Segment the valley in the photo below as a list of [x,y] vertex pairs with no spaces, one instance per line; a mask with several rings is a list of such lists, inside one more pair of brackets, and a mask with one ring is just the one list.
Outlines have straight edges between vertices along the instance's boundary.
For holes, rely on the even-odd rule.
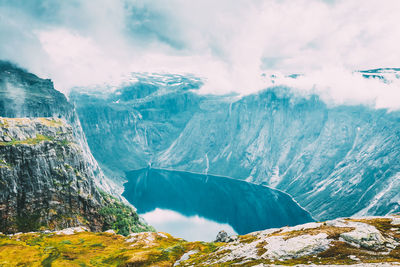
[[[400,125],[400,112],[391,110],[371,108],[365,105],[334,105],[324,102],[316,95],[300,95],[290,88],[282,86],[271,87],[257,93],[244,96],[234,95],[205,95],[196,93],[200,85],[198,79],[178,75],[132,74],[135,82],[126,82],[111,90],[104,90],[100,93],[94,88],[82,88],[70,94],[70,99],[75,105],[90,147],[96,159],[110,177],[124,177],[126,171],[150,166],[157,168],[224,176],[272,187],[288,193],[317,220],[357,215],[384,215],[400,211],[398,192],[400,188]],[[368,72],[367,80],[374,72],[385,82],[380,69]]]
[[395,213],[399,211],[399,161],[399,112],[359,105],[331,106],[315,96],[301,96],[285,87],[272,87],[258,93],[245,96],[235,95],[202,95],[196,91],[202,85],[199,79],[177,75],[156,76],[142,75],[134,83],[100,93],[89,89],[71,93],[69,99],[55,90],[52,84],[9,63],[3,61],[0,65],[0,133],[0,173],[1,177],[0,200],[0,264],[6,266],[24,265],[115,266],[264,266],[314,264],[377,266],[391,265],[399,261],[399,217]]

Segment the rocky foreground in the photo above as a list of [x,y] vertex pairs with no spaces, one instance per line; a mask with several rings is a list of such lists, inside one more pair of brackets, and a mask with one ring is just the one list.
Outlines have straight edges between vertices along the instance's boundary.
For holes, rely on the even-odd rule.
[[272,266],[276,265],[303,266],[323,265],[328,266],[346,265],[363,266],[385,266],[400,265],[400,216],[389,217],[378,217],[338,219],[319,223],[310,223],[296,226],[265,230],[241,236],[234,236],[227,238],[226,242],[188,242],[182,239],[175,238],[168,234],[152,232],[135,233],[125,237],[110,231],[99,233],[88,232],[83,228],[71,228],[56,232],[42,232],[8,235],[0,235],[0,266],[30,265],[59,266]]

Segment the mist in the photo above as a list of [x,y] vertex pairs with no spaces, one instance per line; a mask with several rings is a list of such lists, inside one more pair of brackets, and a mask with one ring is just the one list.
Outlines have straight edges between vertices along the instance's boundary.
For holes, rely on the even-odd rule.
[[[158,0],[146,1],[142,0],[54,1],[4,1],[0,2],[0,52],[2,59],[12,61],[44,78],[52,78],[57,89],[65,93],[75,86],[83,87],[118,81],[124,75],[131,72],[192,73],[205,81],[200,93],[222,94],[234,92],[244,95],[253,93],[272,85],[265,75],[276,74],[280,77],[273,85],[280,84],[288,86],[304,94],[317,93],[326,101],[339,104],[366,104],[378,108],[398,109],[400,105],[395,100],[400,98],[400,92],[398,80],[387,84],[375,79],[365,79],[353,72],[356,70],[399,66],[400,58],[398,47],[400,40],[400,29],[397,25],[400,2],[396,0],[377,1],[373,0],[354,1],[292,0],[210,1]],[[283,78],[292,73],[305,74],[297,79]]]

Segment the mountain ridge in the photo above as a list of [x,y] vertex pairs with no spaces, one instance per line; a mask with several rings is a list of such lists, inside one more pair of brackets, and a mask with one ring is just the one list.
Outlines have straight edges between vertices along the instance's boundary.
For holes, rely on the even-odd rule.
[[[123,173],[116,171],[142,168],[150,164],[154,167],[199,172],[232,177],[271,186],[289,193],[317,219],[327,219],[354,215],[364,210],[364,214],[383,215],[400,210],[400,200],[395,194],[400,185],[395,178],[400,169],[396,160],[400,146],[399,112],[359,105],[328,105],[316,95],[304,96],[292,92],[290,88],[277,86],[246,96],[222,96],[202,95],[186,89],[168,91],[168,84],[159,86],[158,90],[164,92],[161,99],[150,80],[153,93],[143,98],[119,99],[115,92],[125,91],[123,87],[97,98],[94,94],[72,92],[70,98],[75,105],[94,155],[103,166],[116,176],[123,177]],[[132,83],[132,88],[146,87],[147,81]],[[113,161],[103,157],[110,154],[123,161]],[[377,203],[365,211],[371,201]],[[118,143],[113,149],[109,149],[111,143]],[[98,152],[99,144],[104,144]]]

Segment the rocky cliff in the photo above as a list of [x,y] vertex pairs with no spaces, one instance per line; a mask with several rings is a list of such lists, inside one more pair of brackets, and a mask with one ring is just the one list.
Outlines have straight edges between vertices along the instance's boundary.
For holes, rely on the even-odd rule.
[[[62,119],[44,118],[29,119],[25,118],[0,118],[0,230],[6,233],[33,231],[43,229],[60,229],[73,226],[83,225],[94,231],[100,231],[115,228],[124,233],[150,229],[139,218],[132,208],[126,207],[106,193],[99,191],[96,186],[90,170],[90,164],[86,161],[81,147],[73,134],[73,128]],[[128,224],[117,227],[120,220],[129,220]]]
[[124,171],[143,168],[148,166],[159,151],[166,150],[174,140],[178,138],[183,129],[195,112],[199,110],[199,105],[202,98],[192,92],[201,85],[200,79],[178,75],[157,76],[154,82],[148,82],[147,75],[137,75],[138,83],[128,83],[114,92],[107,88],[100,87],[100,91],[87,91],[82,87],[70,94],[70,101],[75,104],[91,150],[102,167],[115,177],[124,176]]
[[42,79],[31,73],[9,62],[4,61],[0,61],[0,117],[20,118],[51,117],[63,119],[72,126],[72,132],[75,137],[76,142],[81,146],[85,159],[90,165],[88,170],[95,179],[96,184],[105,191],[117,195],[121,192],[121,187],[119,187],[105,176],[93,156],[87,144],[86,138],[82,130],[79,119],[73,105],[69,103],[65,95],[55,89],[51,80],[47,79]]
[[16,66],[9,62],[0,61],[0,115],[4,117],[65,117],[70,121],[75,120],[73,112],[73,106],[69,104],[65,96],[60,92],[54,89],[52,81],[48,79],[42,79],[33,74],[26,71]]
[[0,221],[0,231],[8,233],[46,229],[58,229],[73,226],[86,226],[94,231],[114,229],[123,235],[138,231],[151,230],[138,216],[132,207],[124,204],[109,193],[113,191],[111,182],[107,180],[91,154],[74,109],[62,93],[55,90],[51,81],[41,79],[7,62],[0,62]]
[[[285,87],[274,87],[258,93],[241,97],[232,95],[220,96],[196,94],[196,89],[201,85],[195,78],[180,76],[135,75],[135,82],[124,84],[115,90],[103,91],[72,92],[71,99],[75,104],[94,156],[108,169],[125,171],[145,167],[149,164],[158,168],[222,175],[268,185],[282,190],[290,194],[316,218],[325,219],[355,215],[386,215],[400,210],[400,199],[398,193],[400,189],[400,164],[398,160],[400,156],[400,112],[359,105],[328,105],[316,95],[302,96]],[[374,74],[378,75],[377,79],[386,82],[379,70],[359,73],[369,79],[374,79]]]

